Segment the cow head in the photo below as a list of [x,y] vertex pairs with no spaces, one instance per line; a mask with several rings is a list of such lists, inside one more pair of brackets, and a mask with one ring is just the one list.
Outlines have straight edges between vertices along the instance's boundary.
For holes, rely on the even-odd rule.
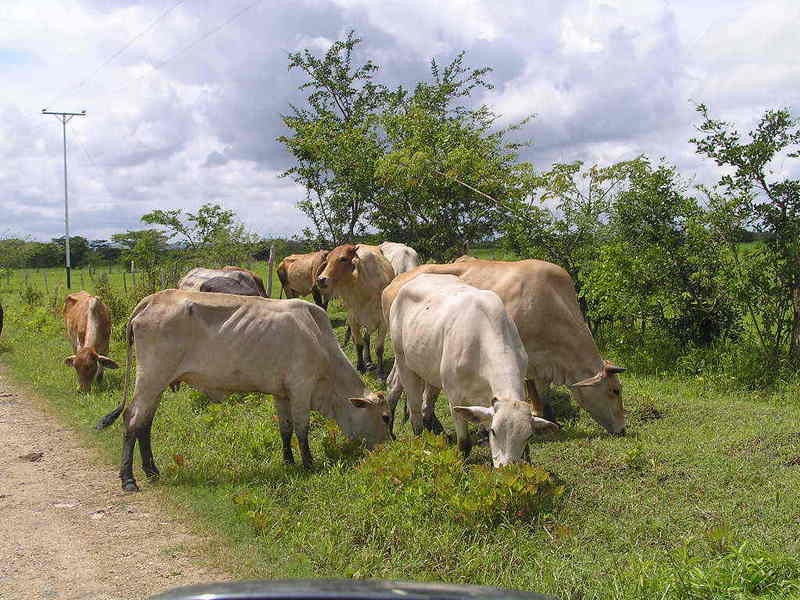
[[368,393],[365,397],[353,398],[349,399],[350,404],[356,409],[351,412],[350,425],[352,430],[346,433],[353,439],[363,439],[369,448],[389,439],[388,423],[390,419],[389,408],[383,392]]
[[321,292],[325,293],[329,293],[339,280],[352,274],[355,270],[359,260],[357,255],[358,245],[346,244],[337,247],[328,253],[325,265],[317,277],[317,285]]
[[617,374],[625,371],[625,369],[614,365],[610,362],[604,360],[601,369],[593,376],[570,385],[579,405],[588,411],[594,419],[610,433],[614,435],[624,435],[626,426],[622,399],[622,386]]
[[74,367],[77,373],[79,392],[88,392],[92,383],[98,372],[100,367],[114,369],[118,368],[118,364],[111,358],[98,354],[93,350],[89,348],[83,348],[75,354],[68,356],[64,361],[67,366]]
[[481,424],[489,430],[489,438],[494,468],[508,464],[522,462],[525,449],[531,436],[537,432],[555,431],[560,428],[557,424],[532,414],[530,405],[526,402],[493,398],[491,407],[475,406],[455,406],[454,410],[456,414],[470,421]]

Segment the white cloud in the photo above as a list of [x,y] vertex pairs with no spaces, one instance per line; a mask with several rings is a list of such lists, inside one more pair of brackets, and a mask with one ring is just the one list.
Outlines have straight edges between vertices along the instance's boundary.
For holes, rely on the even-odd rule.
[[[161,0],[4,0],[0,63],[5,93],[0,102],[0,227],[40,238],[59,236],[63,226],[63,193],[60,125],[38,113],[44,105],[53,110],[88,110],[67,126],[73,231],[91,238],[107,237],[120,229],[143,227],[138,216],[156,207],[195,209],[205,202],[219,202],[234,210],[258,233],[294,233],[308,223],[294,205],[304,192],[289,180],[277,177],[291,161],[275,138],[284,131],[279,115],[299,99],[300,73],[287,71],[286,54],[306,47],[321,53],[352,28],[364,39],[362,58],[373,57],[390,83],[410,84],[428,75],[428,59],[447,62],[465,48],[467,65],[493,67],[496,89],[482,97],[508,120],[538,113],[526,134],[536,142],[530,156],[543,169],[555,160],[617,161],[645,153],[675,161],[686,174],[712,179],[715,169],[697,158],[688,140],[698,119],[689,100],[708,103],[716,115],[749,127],[766,107],[788,106],[800,115],[800,40],[795,32],[800,6],[795,0],[700,2],[693,0],[565,0],[512,0],[500,3],[483,0],[303,0],[292,3],[264,2],[187,50],[187,46],[223,23],[247,4],[196,0],[167,11],[175,3]],[[130,39],[151,28],[108,64],[99,68]]]

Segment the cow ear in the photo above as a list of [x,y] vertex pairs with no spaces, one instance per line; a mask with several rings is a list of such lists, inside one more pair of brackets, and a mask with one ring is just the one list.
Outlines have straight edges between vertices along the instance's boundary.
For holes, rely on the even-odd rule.
[[358,408],[367,408],[376,405],[376,402],[370,398],[359,398],[361,397],[355,398],[349,398],[350,403],[354,406]]
[[490,424],[494,416],[494,407],[472,406],[457,406],[453,408],[454,412],[463,418],[474,423]]
[[102,355],[98,355],[97,359],[100,364],[105,368],[110,369],[118,369],[119,365],[112,359],[108,357]]
[[73,362],[76,357],[76,355],[71,355],[67,357],[66,357],[64,361],[65,365],[70,367],[74,366]]
[[531,414],[531,424],[534,431],[541,431],[545,432],[552,431],[557,431],[561,429],[561,426],[557,423],[548,420]]
[[600,372],[592,377],[585,379],[569,385],[569,387],[585,387],[594,385],[600,382],[605,376],[605,371],[601,370]]

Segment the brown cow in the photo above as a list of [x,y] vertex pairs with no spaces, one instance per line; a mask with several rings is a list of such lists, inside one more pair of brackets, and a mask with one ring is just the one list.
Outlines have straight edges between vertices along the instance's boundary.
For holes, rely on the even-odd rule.
[[370,355],[369,345],[365,348],[362,327],[369,333],[377,330],[376,343],[377,373],[379,378],[385,379],[383,368],[383,353],[388,321],[384,321],[381,310],[381,293],[394,277],[394,272],[391,265],[383,255],[378,247],[363,244],[357,245],[346,244],[336,248],[329,253],[326,266],[316,280],[321,292],[337,296],[341,299],[347,312],[347,322],[352,332],[357,351],[357,368],[361,373],[366,370]]
[[312,253],[304,254],[293,254],[286,257],[280,262],[277,268],[277,274],[281,283],[283,291],[289,299],[312,294],[316,304],[326,310],[327,308],[329,297],[321,293],[316,282],[318,276],[324,268],[329,251],[320,250]]
[[64,303],[63,314],[67,333],[75,353],[65,359],[65,364],[76,369],[80,392],[89,392],[92,381],[96,378],[102,380],[103,368],[115,369],[119,367],[115,361],[104,355],[108,352],[111,329],[111,321],[108,308],[101,300],[85,291],[69,294]]
[[[538,260],[507,262],[476,259],[452,264],[427,264],[397,277],[383,294],[383,312],[387,323],[392,302],[403,285],[422,273],[450,274],[475,287],[496,292],[517,327],[528,355],[527,380],[528,396],[537,415],[552,418],[540,396],[549,384],[568,384],[577,403],[588,411],[596,421],[612,434],[624,434],[625,420],[621,395],[621,384],[617,375],[625,370],[602,359],[578,305],[574,283],[567,272],[555,264]],[[389,394],[395,400],[399,393]]]

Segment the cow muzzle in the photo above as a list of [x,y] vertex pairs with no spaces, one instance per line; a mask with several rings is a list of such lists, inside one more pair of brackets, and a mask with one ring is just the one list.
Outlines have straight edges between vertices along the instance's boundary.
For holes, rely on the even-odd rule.
[[323,276],[321,276],[317,278],[317,286],[321,289],[319,290],[324,290],[327,288],[328,284],[328,278]]

